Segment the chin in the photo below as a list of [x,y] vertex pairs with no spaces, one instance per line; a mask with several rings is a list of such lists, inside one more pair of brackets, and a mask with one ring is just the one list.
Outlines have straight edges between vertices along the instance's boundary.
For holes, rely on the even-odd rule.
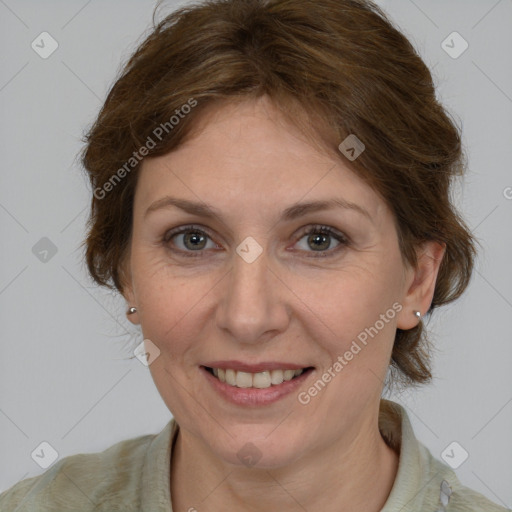
[[[213,441],[210,445],[212,451],[220,458],[231,464],[241,467],[264,469],[274,469],[292,464],[299,458],[304,448],[303,441],[299,443],[295,443],[293,439],[284,432],[269,434],[273,429],[266,426],[257,431],[253,437],[244,430],[244,434],[233,438],[229,437],[229,441],[227,446],[220,446]],[[295,435],[298,430],[294,430]]]

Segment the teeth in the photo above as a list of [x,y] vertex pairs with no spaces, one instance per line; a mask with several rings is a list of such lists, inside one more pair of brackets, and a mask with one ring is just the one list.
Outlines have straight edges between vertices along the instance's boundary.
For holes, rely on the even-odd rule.
[[[268,371],[263,371],[265,372],[256,373],[252,378],[252,383],[253,387],[257,388],[261,388],[261,389],[270,387],[271,385],[271,381],[270,372]],[[247,374],[250,375],[252,374]]]
[[278,385],[282,383],[284,379],[284,372],[281,370],[272,370],[271,373],[271,383],[274,385]]
[[232,386],[236,386],[236,373],[234,370],[228,369],[226,370],[225,371],[225,382]]
[[301,375],[305,369],[289,370],[275,370],[252,373],[245,372],[229,369],[213,368],[213,373],[220,381],[232,386],[242,388],[255,388],[262,389],[270,387],[272,385],[279,385],[284,381],[288,381],[297,376]]
[[240,371],[236,371],[236,386],[242,388],[247,388],[252,387],[253,382],[252,374]]
[[284,373],[284,380],[287,381],[292,379],[295,375],[295,371],[293,370],[285,370]]

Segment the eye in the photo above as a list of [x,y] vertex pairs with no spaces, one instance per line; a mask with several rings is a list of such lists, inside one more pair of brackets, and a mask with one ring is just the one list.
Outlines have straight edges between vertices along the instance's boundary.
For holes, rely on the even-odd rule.
[[[312,247],[314,251],[306,251],[306,252],[318,253],[310,255],[313,257],[324,257],[332,255],[332,253],[337,252],[345,246],[349,245],[349,241],[347,237],[333,229],[327,226],[313,226],[300,234],[299,241],[306,237],[306,247]],[[334,249],[330,249],[331,243],[333,238],[339,243]]]
[[[180,253],[187,257],[204,257],[206,249],[220,249],[220,247],[212,241],[210,235],[204,230],[195,226],[185,226],[168,231],[164,236],[162,243],[172,251]],[[297,239],[299,242],[306,237],[306,249],[300,249],[304,252],[310,252],[318,254],[312,254],[307,257],[324,257],[329,256],[338,251],[344,247],[349,245],[349,240],[346,236],[327,226],[314,226],[308,228],[299,235]],[[330,249],[333,238],[338,244],[334,249]],[[313,248],[312,252],[307,250],[308,247]],[[211,246],[208,248],[208,240],[210,240]],[[178,242],[170,242],[175,238]]]
[[[194,226],[188,226],[168,231],[164,236],[163,241],[166,246],[171,245],[178,245],[178,250],[174,252],[180,252],[189,257],[200,257],[204,256],[203,250],[208,249],[207,245],[207,241],[210,237],[205,231]],[[179,241],[181,241],[181,245],[174,243],[170,244],[171,240],[175,238]],[[211,241],[214,247],[208,247],[211,248],[219,248],[216,244]]]

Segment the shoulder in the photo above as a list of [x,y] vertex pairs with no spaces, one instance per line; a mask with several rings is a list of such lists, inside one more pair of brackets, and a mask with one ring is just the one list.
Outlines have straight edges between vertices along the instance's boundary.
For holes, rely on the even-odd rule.
[[20,481],[0,495],[0,510],[22,512],[47,512],[57,510],[77,511],[102,510],[118,510],[138,510],[138,502],[140,498],[140,476],[145,460],[145,455],[156,434],[150,434],[122,441],[113,445],[102,452],[71,455],[59,461],[41,475]]
[[493,502],[481,494],[461,484],[455,472],[448,464],[433,456],[427,447],[421,442],[416,437],[406,410],[401,404],[382,399],[379,414],[379,427],[384,438],[388,444],[399,453],[399,463],[397,475],[389,497],[382,512],[394,512],[398,510],[405,512],[416,512],[420,511],[431,512],[507,512],[507,509]]
[[491,501],[481,494],[467,487],[460,485],[454,492],[450,501],[450,506],[446,508],[446,512],[510,512],[510,510]]
[[439,497],[437,505],[442,506],[443,504],[446,508],[438,508],[444,512],[510,512],[510,510],[495,503],[480,493],[463,485],[458,478],[456,474],[450,467],[433,456],[425,446],[420,445],[426,459],[428,460],[428,472],[432,482],[441,480],[441,484],[436,492]]

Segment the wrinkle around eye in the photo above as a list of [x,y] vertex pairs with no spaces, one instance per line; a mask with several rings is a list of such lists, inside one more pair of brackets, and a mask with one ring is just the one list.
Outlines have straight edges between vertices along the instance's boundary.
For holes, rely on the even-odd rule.
[[[349,245],[356,250],[371,242],[374,237],[374,230],[361,223],[356,224],[349,219],[336,219],[316,214],[313,222],[305,223],[292,222],[291,227],[278,228],[282,235],[278,235],[276,243],[283,244],[287,251],[289,247],[295,247],[289,252],[302,253],[307,257],[315,257],[315,254],[327,254],[335,250],[342,244]],[[144,240],[154,247],[169,244],[176,246],[176,251],[182,251],[182,253],[220,252],[226,247],[235,247],[235,241],[232,237],[232,231],[227,232],[227,237],[199,222],[182,223],[178,221],[170,223],[168,214],[159,216],[156,211],[150,219],[144,223],[146,228],[142,231]],[[315,251],[313,247],[303,245],[309,242],[302,240],[315,231],[333,238],[329,249]],[[187,232],[197,232],[206,237],[206,246],[195,250],[184,245],[183,238]],[[297,236],[300,231],[301,236]]]

